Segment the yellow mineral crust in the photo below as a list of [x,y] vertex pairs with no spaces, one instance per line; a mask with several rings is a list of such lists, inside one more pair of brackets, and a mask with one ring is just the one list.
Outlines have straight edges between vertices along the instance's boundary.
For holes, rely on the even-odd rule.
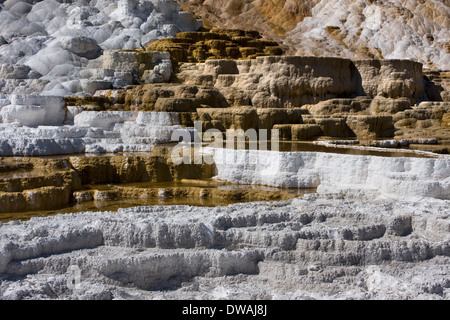
[[149,201],[157,199],[172,199],[183,198],[212,201],[218,201],[222,203],[229,203],[241,201],[265,201],[284,200],[292,198],[297,194],[281,190],[265,190],[261,188],[238,188],[228,183],[210,180],[215,174],[215,166],[211,164],[173,164],[171,157],[171,147],[156,147],[151,154],[141,155],[62,156],[57,158],[19,157],[5,157],[0,159],[0,213],[4,213],[62,209],[76,203],[82,203],[92,201],[105,201],[130,200]]
[[175,66],[179,63],[184,62],[203,62],[209,59],[250,59],[258,56],[271,55],[280,55],[284,52],[277,42],[269,40],[263,40],[258,32],[235,29],[220,29],[215,28],[202,32],[183,32],[179,33],[173,38],[163,39],[154,41],[148,44],[146,48],[149,51],[162,51],[170,53],[172,62]]

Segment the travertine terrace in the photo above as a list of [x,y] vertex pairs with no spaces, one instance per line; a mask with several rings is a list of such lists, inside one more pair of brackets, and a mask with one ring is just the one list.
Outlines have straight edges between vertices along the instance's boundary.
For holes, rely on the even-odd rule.
[[[450,69],[448,4],[443,1],[313,1],[196,1],[151,0],[43,1],[9,0],[0,2],[0,299],[255,299],[419,299],[450,300]],[[217,145],[229,132],[248,132],[248,149]],[[251,132],[255,132],[258,148],[249,148]],[[187,156],[178,162],[175,156],[187,150]],[[214,144],[204,137],[214,132]]]
[[278,41],[290,54],[339,57],[354,59],[410,59],[423,63],[427,69],[447,69],[450,62],[448,35],[448,29],[450,25],[450,9],[446,0],[390,0],[321,0],[275,0],[271,1],[257,0],[236,1],[232,0],[179,0],[181,7],[204,19],[205,23],[224,28],[250,28],[258,30],[265,37]]

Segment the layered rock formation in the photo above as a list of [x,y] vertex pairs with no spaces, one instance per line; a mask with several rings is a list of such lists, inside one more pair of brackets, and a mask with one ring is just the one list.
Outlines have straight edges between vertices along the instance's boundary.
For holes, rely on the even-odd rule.
[[263,36],[281,42],[290,54],[339,57],[354,59],[410,59],[424,64],[427,68],[448,70],[450,65],[450,55],[448,39],[450,8],[447,2],[443,0],[422,1],[416,0],[374,1],[335,0],[318,1],[314,0],[300,1],[280,0],[272,1],[250,0],[245,1],[187,0],[180,0],[181,8],[189,12],[193,12],[209,23],[217,27],[258,29]]
[[358,156],[322,153],[300,152],[289,152],[283,153],[271,151],[251,150],[241,150],[206,148],[203,151],[213,156],[219,178],[232,182],[296,188],[317,188],[318,192],[330,192],[342,189],[365,189],[373,190],[387,197],[394,197],[398,199],[404,197],[427,197],[450,200],[450,162],[448,158],[437,159],[415,158],[390,158],[366,156]]
[[216,172],[216,165],[206,163],[176,164],[171,157],[172,147],[157,147],[146,154],[84,156],[80,155],[53,158],[49,157],[2,157],[0,163],[0,220],[7,221],[32,216],[34,212],[41,211],[40,215],[52,214],[57,210],[81,210],[89,207],[100,209],[115,201],[117,205],[130,204],[193,203],[201,205],[212,205],[254,201],[272,201],[290,199],[311,190],[298,191],[285,189],[251,186],[244,186],[214,179]]
[[258,32],[238,29],[218,29],[214,28],[206,32],[184,32],[179,33],[173,38],[163,39],[152,42],[147,46],[147,51],[165,51],[170,53],[172,58],[172,62],[177,65],[181,62],[189,62],[193,63],[204,62],[208,59],[251,59],[258,56],[275,55],[280,55],[284,52],[277,42],[269,40],[263,40]]
[[268,2],[259,0],[233,1],[199,0],[179,0],[180,6],[184,11],[193,12],[203,20],[206,25],[219,26],[229,28],[240,28],[257,30],[269,38],[279,41],[284,36],[306,17],[311,16],[311,8],[319,1],[313,0],[300,1],[282,0],[277,0]]
[[[134,50],[143,48],[146,43],[160,38],[171,37],[181,31],[196,31],[202,26],[202,22],[193,18],[192,14],[180,12],[178,4],[174,1],[132,1],[128,0],[87,2],[81,1],[64,1],[63,3],[51,0],[37,2],[9,0],[2,3],[0,9],[1,32],[2,42],[0,46],[0,87],[3,93],[30,94],[42,93],[48,95],[94,94],[92,87],[101,88],[111,88],[115,85],[131,84],[130,74],[107,62],[102,64],[102,60],[111,60],[109,50]],[[169,69],[165,60],[157,61],[153,61],[152,69],[158,69],[146,77],[147,81],[161,81],[158,75],[162,72],[162,80]],[[128,61],[135,59],[130,52],[127,57]]]
[[97,213],[90,212],[46,218],[35,218],[28,222],[0,224],[0,296],[9,299],[237,299],[448,299],[449,291],[448,271],[450,250],[449,246],[448,201],[388,200],[378,197],[373,193],[356,192],[340,194],[318,194],[282,202],[242,204],[225,207],[203,208],[182,206],[168,207],[144,207]]
[[[148,151],[155,144],[169,142],[174,131],[184,126],[192,133],[194,121],[202,121],[204,129],[214,128],[224,132],[228,129],[279,129],[283,140],[314,140],[320,137],[330,137],[334,139],[356,138],[364,145],[372,144],[374,139],[397,139],[398,143],[414,144],[418,138],[441,146],[430,150],[444,152],[449,142],[447,121],[449,106],[445,96],[447,92],[439,82],[435,83],[424,78],[421,64],[406,60],[358,60],[289,56],[266,56],[243,60],[223,60],[209,59],[202,63],[183,63],[175,76],[177,83],[165,84],[147,84],[130,86],[126,89],[96,90],[94,95],[87,97],[37,97],[30,95],[5,95],[2,102],[1,114],[4,134],[2,155],[42,155],[93,152]],[[136,60],[116,60],[111,57],[110,62],[119,68],[145,77],[151,74]],[[160,117],[172,117],[172,120],[159,122]],[[27,138],[14,138],[18,133]],[[12,132],[10,123],[17,127]]]
[[448,69],[450,65],[450,53],[448,49],[448,29],[450,25],[450,8],[445,1],[415,1],[408,0],[402,1],[344,1],[322,1],[313,7],[311,11],[311,17],[306,18],[295,27],[287,36],[287,42],[298,48],[296,54],[330,55],[351,58],[410,59],[423,63],[427,68]]
[[68,161],[61,159],[27,159],[17,160],[9,158],[1,158],[1,174],[2,178],[0,192],[1,212],[14,212],[60,208],[68,205],[73,191],[81,188],[81,182],[79,177],[71,167]]
[[[450,163],[447,155],[450,145],[450,78],[445,70],[425,70],[422,66],[445,69],[449,62],[446,41],[448,7],[441,1],[321,1],[179,1],[182,7],[209,19],[203,29],[192,13],[181,12],[176,1],[29,1],[9,0],[0,2],[0,213],[0,294],[0,299],[117,299],[141,298],[162,299],[323,299],[448,299],[450,284],[447,276],[450,257],[448,211],[450,196]],[[230,129],[253,129],[260,143],[269,142],[271,151],[205,147],[198,143],[207,129],[215,129],[214,143]],[[276,149],[281,143],[316,148],[307,152],[281,152]],[[173,150],[200,156],[201,161],[176,162]],[[257,30],[229,29],[238,25],[257,25]],[[365,155],[345,154],[340,151],[358,150]],[[385,150],[410,147],[402,153]]]
[[[439,82],[434,83],[424,78],[421,64],[405,60],[360,60],[352,61],[343,58],[287,57],[261,57],[248,61],[213,60],[200,64],[184,64],[178,76],[185,83],[196,85],[211,85],[221,92],[232,108],[220,109],[199,109],[198,113],[203,121],[213,122],[216,128],[247,128],[281,129],[280,125],[290,124],[287,134],[282,136],[288,140],[302,140],[315,139],[320,136],[356,138],[370,144],[373,139],[386,138],[406,139],[423,138],[432,138],[441,140],[444,144],[448,143],[448,130],[445,120],[450,108],[446,99],[447,92]],[[260,115],[270,113],[271,122],[264,121]],[[418,125],[417,120],[421,121],[427,119],[428,124]],[[285,116],[280,118],[274,115],[284,111]],[[308,133],[297,133],[302,126]],[[436,100],[431,105],[427,100]]]
[[[72,203],[94,200],[107,200],[107,190],[102,184],[120,184],[138,182],[180,182],[185,179],[208,179],[212,177],[214,172],[214,166],[206,164],[175,165],[171,159],[169,150],[162,148],[156,148],[152,153],[132,156],[93,156],[89,157],[79,156],[53,158],[13,158],[9,157],[1,158],[1,179],[0,197],[1,205],[0,212],[7,213],[65,208]],[[137,192],[133,195],[124,192],[115,195],[116,199],[123,199],[129,197],[157,197],[159,188],[155,186],[156,196],[150,193],[146,194],[144,189],[133,189]],[[103,194],[95,194],[97,189],[89,186],[94,184],[103,189]],[[110,194],[118,191],[111,187]]]
[[[448,102],[448,83],[445,73],[423,72],[421,63],[405,60],[357,60],[292,56],[275,57],[283,52],[276,42],[261,38],[256,31],[222,29],[203,30],[199,32],[180,32],[201,27],[191,15],[180,12],[174,1],[147,1],[138,5],[125,1],[114,4],[107,2],[85,5],[52,3],[44,1],[15,12],[14,4],[7,1],[2,14],[19,23],[42,29],[43,34],[24,35],[30,41],[41,40],[41,45],[12,61],[17,43],[10,43],[8,33],[1,48],[5,61],[0,70],[4,83],[0,100],[2,129],[5,133],[1,155],[42,155],[93,152],[149,151],[155,143],[167,142],[175,127],[160,131],[130,124],[137,119],[137,111],[154,112],[176,112],[179,120],[175,125],[192,127],[195,120],[203,121],[204,129],[214,128],[223,131],[230,128],[281,129],[283,140],[314,140],[320,137],[358,139],[363,145],[378,144],[374,139],[396,139],[399,145],[411,144],[407,141],[436,141],[440,146],[425,147],[432,151],[448,152]],[[61,58],[68,54],[78,58],[78,62],[61,64],[51,57]],[[270,12],[266,4],[249,2],[246,11],[256,7],[263,12]],[[74,18],[57,29],[49,28],[66,15]],[[273,4],[289,11],[294,8],[292,3],[280,1]],[[10,124],[17,125],[14,132],[28,137],[18,140],[12,136]],[[121,25],[115,23],[110,35],[106,30],[112,19],[123,20]],[[100,125],[99,130],[85,129],[99,121],[110,125]],[[84,27],[73,26],[79,14]],[[57,12],[49,16],[44,15],[51,6]],[[133,40],[134,46],[125,46],[125,38]],[[99,38],[89,37],[84,33],[91,31]],[[126,136],[132,125],[134,134]],[[297,7],[296,12],[311,12]],[[125,17],[134,16],[133,24]],[[171,81],[179,84],[159,85]],[[65,106],[58,96],[64,96]],[[421,101],[435,101],[430,105]],[[39,92],[44,97],[34,97]],[[48,126],[40,129],[29,127]],[[96,8],[105,9],[102,14]]]
[[[3,136],[0,140],[3,156],[20,155],[46,155],[117,152],[150,152],[155,144],[171,142],[172,134],[177,130],[190,132],[192,130],[181,127],[178,123],[177,115],[164,112],[160,113],[128,112],[105,111],[93,112],[80,110],[75,107],[66,109],[57,123],[50,126],[44,124],[49,119],[45,115],[46,110],[41,106],[26,107],[14,106],[9,108],[5,106],[1,111],[6,111],[4,123],[0,128]],[[18,113],[17,109],[26,109],[27,113]],[[43,114],[41,119],[36,116]],[[25,124],[31,125],[31,127],[23,126]],[[23,123],[28,120],[32,123]],[[33,114],[30,110],[35,112],[33,118]],[[55,116],[54,112],[51,116]]]

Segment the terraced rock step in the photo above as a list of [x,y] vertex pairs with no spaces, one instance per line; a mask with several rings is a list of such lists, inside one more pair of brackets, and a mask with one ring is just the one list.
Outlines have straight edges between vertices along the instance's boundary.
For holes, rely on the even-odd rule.
[[303,191],[259,187],[250,187],[235,185],[217,183],[217,187],[213,181],[209,187],[206,180],[206,186],[192,186],[192,183],[187,179],[179,183],[146,183],[102,186],[94,185],[86,186],[86,190],[73,192],[73,196],[79,204],[89,201],[105,202],[132,199],[136,199],[136,203],[142,202],[142,204],[149,203],[169,204],[186,202],[197,203],[197,205],[223,205],[240,202],[261,201],[275,201],[284,200],[300,196]]
[[[449,218],[450,186],[450,150],[450,99],[448,30],[450,11],[444,0],[306,1],[276,0],[270,1],[162,0],[40,1],[0,0],[0,224],[0,299],[450,299],[450,227]],[[218,144],[189,151],[201,154],[204,162],[176,163],[171,155],[178,136],[192,140],[212,128]],[[230,129],[255,130],[261,150],[224,149],[219,140]]]
[[[201,28],[202,22],[194,18],[192,14],[180,11],[176,1],[157,0],[138,2],[127,0],[80,3],[75,2],[41,1],[33,3],[18,1],[2,1],[0,47],[0,90],[6,94],[36,94],[64,96],[76,95],[80,96],[91,95],[98,89],[121,88],[129,84],[144,82],[168,81],[171,75],[172,68],[169,57],[164,53],[151,53],[139,52],[147,43],[161,38],[172,37],[179,31],[191,32]],[[139,69],[140,64],[148,70]]]
[[373,190],[387,197],[428,197],[450,200],[450,160],[447,155],[436,159],[416,158],[392,158],[372,156],[361,156],[315,152],[281,152],[265,150],[238,150],[206,147],[202,149],[203,153],[212,155],[217,169],[217,176],[224,181],[282,187],[305,188],[317,188],[318,192],[331,192],[339,190],[356,189]]
[[[79,194],[88,184],[126,183],[131,182],[147,182],[180,181],[184,179],[207,179],[212,177],[214,172],[214,166],[206,164],[197,164],[177,166],[171,161],[170,152],[165,148],[156,148],[152,154],[135,156],[81,156],[50,158],[36,158],[32,157],[18,158],[1,158],[2,168],[2,173],[0,185],[0,212],[16,212],[57,209],[63,208],[80,198]],[[127,197],[125,192],[123,198]]]
[[218,204],[227,205],[231,203],[255,201],[276,201],[290,199],[315,190],[291,190],[259,186],[241,186],[221,181],[212,180],[215,174],[215,164],[187,164],[175,165],[171,159],[171,147],[157,147],[148,155],[80,156],[68,156],[56,158],[11,158],[7,157],[1,158],[0,203],[1,221],[27,218],[33,214],[43,215],[57,212],[80,211],[90,208],[101,210],[110,206],[189,203],[200,205],[213,206]]
[[178,0],[182,9],[194,13],[203,19],[206,25],[225,28],[245,28],[256,29],[265,37],[276,40],[291,54],[306,56],[336,56],[355,59],[415,59],[430,68],[448,69],[450,49],[447,40],[450,9],[444,0],[415,1],[387,0],[372,1],[363,3],[355,0],[308,0],[300,1],[278,0],[268,1],[248,0],[244,3],[231,0]]
[[[178,115],[170,112],[159,112],[149,113],[133,111],[84,111],[76,107],[66,109],[65,125],[60,118],[59,125],[45,125],[40,119],[27,117],[33,123],[26,127],[16,118],[12,124],[0,124],[0,130],[3,134],[0,143],[2,147],[1,155],[6,156],[18,155],[26,156],[61,155],[91,153],[144,152],[150,152],[156,144],[172,143],[172,134],[178,130],[193,134],[193,128],[184,128],[179,124]],[[50,109],[48,113],[52,114]]]
[[178,66],[180,63],[185,62],[195,63],[204,62],[209,59],[252,59],[258,56],[270,55],[282,55],[283,51],[276,41],[264,40],[258,32],[245,30],[233,29],[213,29],[200,32],[181,32],[176,34],[174,38],[163,39],[152,42],[147,45],[146,50],[151,51],[158,51],[169,52],[174,66]]
[[[60,215],[49,218],[35,218],[27,222],[13,222],[0,225],[0,271],[1,277],[0,294],[5,298],[41,297],[50,298],[119,299],[128,295],[143,298],[200,296],[208,298],[229,297],[296,297],[374,299],[383,297],[445,299],[449,293],[447,274],[450,256],[447,203],[443,201],[430,202],[391,200],[376,197],[371,193],[352,193],[311,195],[282,202],[238,204],[226,207],[206,208],[182,206],[165,207],[159,206],[121,209],[117,212],[88,212],[71,215]],[[77,274],[70,270],[78,270],[77,287],[69,286],[67,281]],[[210,287],[228,288],[225,294],[219,290],[203,290]],[[14,276],[21,276],[22,280],[12,282]],[[406,288],[396,291],[397,286]]]

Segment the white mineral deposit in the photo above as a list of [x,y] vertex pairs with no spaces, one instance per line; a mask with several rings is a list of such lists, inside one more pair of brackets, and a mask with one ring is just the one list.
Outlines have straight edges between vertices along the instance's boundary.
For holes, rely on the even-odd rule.
[[[80,299],[223,300],[378,300],[450,300],[450,6],[447,0],[307,0],[303,1],[217,0],[0,0],[0,300]],[[259,148],[239,148],[221,143],[228,132],[241,132]],[[176,163],[173,150],[189,152]]]

